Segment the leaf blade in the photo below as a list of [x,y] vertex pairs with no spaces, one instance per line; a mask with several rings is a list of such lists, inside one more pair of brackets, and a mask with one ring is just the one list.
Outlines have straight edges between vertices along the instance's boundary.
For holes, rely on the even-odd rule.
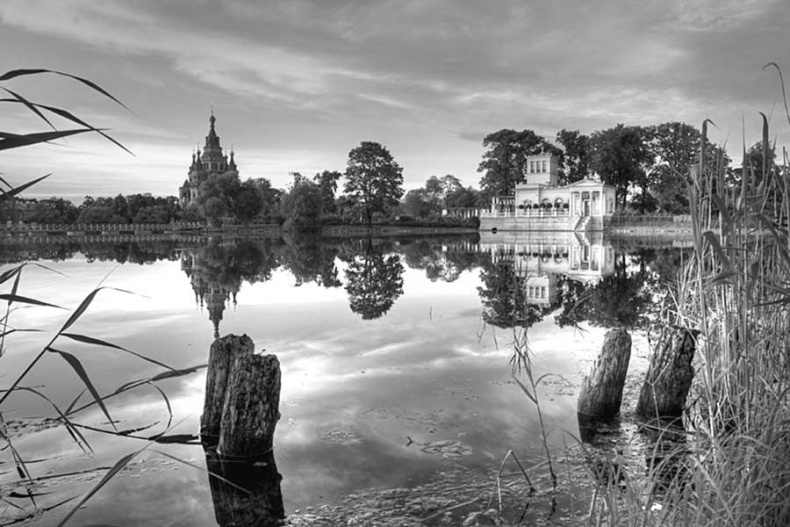
[[48,350],[58,354],[73,368],[95,400],[110,423],[113,428],[117,431],[115,424],[107,408],[98,392],[89,377],[81,362],[72,354],[49,347]]

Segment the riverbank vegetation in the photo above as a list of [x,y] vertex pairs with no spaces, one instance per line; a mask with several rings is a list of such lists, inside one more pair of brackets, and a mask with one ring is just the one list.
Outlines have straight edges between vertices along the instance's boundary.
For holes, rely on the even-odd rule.
[[[762,164],[756,164],[744,145],[744,160],[738,181],[729,180],[725,167],[706,164],[705,124],[700,140],[698,160],[685,179],[695,243],[693,254],[667,284],[667,292],[655,319],[661,329],[688,328],[696,338],[695,376],[681,425],[650,422],[640,424],[639,439],[615,447],[604,442],[583,446],[594,468],[604,466],[605,478],[598,473],[586,521],[590,525],[788,525],[790,521],[790,356],[787,337],[790,326],[788,317],[790,266],[788,219],[790,215],[787,154],[782,165],[771,164],[772,150],[767,119],[763,115]],[[655,332],[653,346],[660,346],[668,332],[661,330]]]

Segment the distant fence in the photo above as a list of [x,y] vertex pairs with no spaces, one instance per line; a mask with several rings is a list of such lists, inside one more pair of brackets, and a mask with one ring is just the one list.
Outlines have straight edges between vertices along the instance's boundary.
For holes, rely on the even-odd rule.
[[164,224],[154,224],[138,223],[124,224],[120,223],[106,224],[59,224],[21,223],[6,222],[0,225],[0,231],[8,233],[30,234],[34,233],[85,234],[108,234],[123,233],[127,234],[140,233],[157,233],[191,231],[205,228],[205,224],[201,222],[179,222]]

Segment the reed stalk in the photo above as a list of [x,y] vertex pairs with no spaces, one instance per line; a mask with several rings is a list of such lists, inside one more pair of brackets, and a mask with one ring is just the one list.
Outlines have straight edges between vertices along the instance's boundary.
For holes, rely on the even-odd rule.
[[[699,330],[696,375],[690,403],[685,417],[689,435],[688,441],[669,452],[654,452],[653,459],[664,459],[649,467],[642,486],[626,493],[602,490],[604,507],[592,508],[590,524],[623,525],[702,525],[707,526],[790,525],[790,311],[790,263],[788,219],[790,215],[790,169],[785,152],[777,166],[764,162],[761,173],[744,164],[739,181],[727,180],[721,167],[705,172],[701,165],[692,169],[689,186],[695,253],[679,274],[677,283],[668,296],[675,304],[664,313],[675,313],[664,321]],[[764,158],[768,158],[769,131],[767,118],[763,115]],[[704,151],[705,130],[704,126],[700,151]],[[662,473],[671,476],[658,485]]]

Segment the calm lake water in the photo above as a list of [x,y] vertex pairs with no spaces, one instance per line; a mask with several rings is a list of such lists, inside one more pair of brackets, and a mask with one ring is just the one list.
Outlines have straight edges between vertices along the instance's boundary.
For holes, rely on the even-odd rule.
[[[534,379],[550,372],[537,389],[550,450],[558,456],[580,436],[575,411],[579,384],[599,352],[607,325],[626,324],[638,327],[648,320],[662,281],[685,256],[679,249],[627,248],[603,238],[569,234],[524,238],[491,235],[441,238],[282,240],[197,239],[176,241],[2,246],[3,272],[26,259],[18,293],[66,308],[20,306],[9,315],[11,328],[41,328],[44,332],[10,334],[5,341],[0,388],[7,389],[91,290],[104,287],[69,332],[107,341],[177,369],[206,364],[213,338],[229,334],[249,335],[257,350],[278,355],[282,370],[281,417],[276,429],[274,453],[285,515],[304,516],[363,505],[371,515],[402,512],[415,521],[438,522],[444,509],[454,521],[488,505],[480,496],[496,492],[496,474],[510,449],[528,470],[538,493],[547,493],[546,460],[537,410],[513,378],[529,383],[514,354],[514,339],[528,338]],[[114,429],[96,404],[72,415],[92,452],[88,452],[57,422],[50,401],[66,412],[91,402],[74,368],[56,353],[46,353],[22,383],[48,397],[48,401],[31,391],[15,393],[3,402],[2,415],[12,447],[2,450],[0,524],[8,524],[30,512],[87,492],[119,458],[149,445],[146,441],[104,433]],[[227,525],[247,502],[208,483],[206,454],[200,444],[152,444],[100,490],[72,520],[74,525]],[[164,432],[172,411],[170,434],[197,435],[204,398],[206,369],[142,386],[105,401],[117,429],[145,437]],[[129,382],[149,378],[167,370],[128,353],[60,337],[51,347],[78,357],[98,393],[106,396]],[[523,475],[511,480],[506,509],[517,520],[526,500]],[[645,333],[635,328],[631,370],[644,370],[648,351]],[[53,525],[77,503],[77,499],[27,521],[31,525]],[[572,486],[560,490],[558,517],[576,514]],[[14,451],[38,484],[20,488]],[[559,472],[585,471],[582,464],[564,459]],[[536,499],[531,513],[545,509],[549,500]],[[511,458],[505,472],[519,472]],[[257,503],[277,497],[256,496]]]

